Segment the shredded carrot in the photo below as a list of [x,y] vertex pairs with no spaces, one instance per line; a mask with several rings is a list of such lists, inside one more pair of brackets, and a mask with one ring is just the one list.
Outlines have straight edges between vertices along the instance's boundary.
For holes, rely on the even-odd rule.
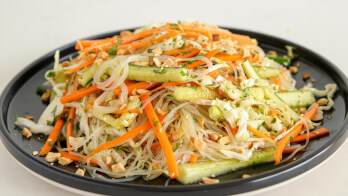
[[164,153],[164,155],[167,161],[168,169],[170,178],[174,179],[175,178],[179,177],[179,173],[173,150],[164,129],[163,128],[153,108],[152,104],[148,95],[143,95],[142,94],[141,99],[143,103],[147,103],[144,110],[152,128],[153,128],[161,146]]
[[65,104],[74,100],[77,100],[83,97],[87,96],[96,92],[101,91],[96,85],[92,86],[91,86],[86,89],[82,89],[72,93],[69,95],[65,96],[59,100],[63,104]]
[[[75,162],[84,162],[85,160],[85,158],[83,157],[78,156],[68,153],[70,152],[59,151],[59,152],[62,156],[67,158]],[[90,162],[90,164],[95,166],[99,165],[97,160],[91,159]],[[112,166],[110,165],[109,165],[107,166]]]
[[[101,151],[109,149],[118,145],[128,140],[137,136],[138,135],[147,131],[152,127],[149,121],[146,122],[133,129],[129,131],[123,135],[117,138],[102,145],[98,147],[89,154],[87,155],[85,159],[87,160],[92,156],[97,153]],[[159,116],[159,118],[162,122],[164,118],[164,116]]]
[[[192,63],[187,66],[187,69],[192,69],[202,65],[204,65],[207,63],[204,61],[198,60],[200,61],[196,61]],[[219,50],[220,49],[217,49],[213,50],[209,52],[204,56],[209,59],[213,57],[215,55],[216,55]]]
[[[309,132],[309,139],[311,139],[322,136],[322,135],[326,135],[330,133],[330,131],[328,129],[324,128],[320,128],[318,129],[317,129],[313,131]],[[307,137],[307,133],[300,135],[295,137],[291,142],[298,142],[305,141]]]
[[191,50],[191,46],[189,45],[188,44],[185,48],[175,49],[169,50],[164,52],[163,55],[173,56],[178,55],[182,53],[185,53]]
[[270,136],[266,135],[260,131],[250,126],[247,126],[248,131],[252,132],[253,134],[261,138],[267,138],[272,139]]
[[232,135],[235,136],[238,130],[238,127],[234,128],[232,128],[230,124],[226,121],[226,123],[231,131]]
[[118,110],[111,113],[116,114],[131,113],[137,113],[142,114],[143,112],[143,110],[141,109],[125,109],[121,110]]
[[234,61],[241,60],[245,59],[243,57],[243,55],[239,54],[234,54],[232,55],[224,53],[218,53],[217,55],[216,53],[216,58],[217,58],[224,61]]
[[82,64],[81,65],[71,69],[67,71],[64,72],[67,74],[71,74],[77,71],[89,66],[93,64],[95,59],[91,59],[93,60],[90,60]]
[[185,31],[188,31],[197,32],[202,34],[206,36],[207,37],[209,38],[207,39],[211,39],[212,35],[211,32],[205,29],[199,28],[197,28],[190,26],[182,24],[178,24],[177,26],[179,27],[177,28]]
[[[128,95],[132,95],[133,90],[138,89],[145,89],[145,90],[153,88],[159,85],[160,83],[141,82],[137,82],[139,83],[132,84],[128,86]],[[113,90],[115,95],[120,95],[122,91],[121,88],[117,88]]]
[[187,161],[190,163],[195,163],[197,161],[198,157],[199,156],[193,155],[191,155],[189,160]]
[[269,114],[270,112],[270,114],[273,118],[278,116],[277,115],[277,114],[275,110],[274,109],[270,109]]
[[[69,111],[68,117],[68,121],[69,121],[67,125],[66,134],[66,141],[67,147],[69,150],[67,151],[71,152],[71,147],[69,139],[70,136],[72,136],[73,125],[75,117],[76,108],[75,107],[71,107]],[[74,83],[74,87],[73,92],[77,91],[78,87],[78,80],[79,76],[77,75],[75,78]]]
[[137,41],[138,42],[134,42],[127,44],[123,44],[118,47],[121,49],[125,49],[130,48],[137,49],[144,46],[159,42],[163,41],[163,40],[171,38],[176,36],[179,34],[176,32],[171,32],[169,33],[164,35],[157,38],[151,39],[145,39]]
[[232,101],[233,101],[235,100],[231,98],[223,91],[215,88],[207,87],[209,89],[216,92],[217,93],[223,97],[224,97]]
[[187,52],[187,53],[182,54],[175,56],[178,58],[188,58],[193,57],[200,53],[200,50],[196,48],[193,48],[193,49]]
[[236,41],[239,43],[237,44],[246,45],[257,45],[257,44],[256,40],[255,42],[251,40],[249,36],[245,35],[238,34],[232,33],[227,33],[215,32],[219,34],[220,34],[222,38],[230,38],[234,41]]
[[[286,135],[278,142],[275,155],[275,162],[278,163],[281,161],[283,151],[287,144],[300,133],[303,129],[305,125],[303,122],[293,127],[292,131]],[[304,118],[311,120],[314,116],[317,111],[318,107],[319,107],[318,103],[313,103],[310,110],[309,110],[303,115],[303,119]]]
[[225,68],[219,68],[221,69],[217,69],[213,71],[208,73],[207,75],[211,76],[212,78],[216,78],[220,75],[222,76],[228,73],[229,71]]
[[62,115],[60,115],[54,127],[45,143],[39,154],[41,156],[43,156],[47,154],[53,147],[58,138],[60,132],[64,124],[64,122],[61,116]]

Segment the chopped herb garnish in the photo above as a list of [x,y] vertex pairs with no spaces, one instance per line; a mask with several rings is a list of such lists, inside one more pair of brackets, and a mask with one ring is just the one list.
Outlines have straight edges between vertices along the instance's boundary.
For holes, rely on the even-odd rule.
[[195,61],[189,61],[185,63],[184,62],[183,66],[186,66],[193,63]]
[[56,142],[49,142],[49,145],[53,146],[55,143]]
[[187,71],[185,74],[185,71],[181,71],[181,75],[183,76],[187,76],[188,75]]
[[44,91],[45,93],[47,89],[43,87],[37,87],[37,93],[40,95],[44,93]]
[[184,42],[182,46],[181,45],[180,49],[184,49],[186,46],[186,42]]
[[147,51],[148,53],[152,53],[153,49],[148,49]]
[[136,147],[136,150],[139,151],[141,150],[141,147]]
[[48,77],[52,78],[56,76],[56,73],[53,71],[51,71],[47,73],[47,77]]
[[328,116],[327,119],[331,120],[332,118],[332,116]]
[[276,122],[276,118],[272,118],[271,123],[275,123]]
[[49,125],[53,124],[52,123],[52,121],[48,120],[46,120],[46,124]]
[[293,141],[293,137],[291,135],[290,137],[290,141],[292,142]]
[[116,55],[118,50],[119,50],[119,46],[118,45],[114,45],[112,48],[108,48],[107,51],[109,55]]
[[174,101],[174,97],[172,95],[168,94],[168,96],[167,94],[165,98],[167,99],[166,102],[168,103],[172,101],[173,99]]
[[67,118],[69,119],[65,122],[67,123],[70,123],[72,119],[71,118]]
[[15,119],[16,117],[16,121],[18,121],[18,115],[16,115]]
[[156,126],[158,125],[159,121],[154,121],[153,125]]
[[197,87],[198,86],[195,85],[191,86],[192,89],[197,90]]

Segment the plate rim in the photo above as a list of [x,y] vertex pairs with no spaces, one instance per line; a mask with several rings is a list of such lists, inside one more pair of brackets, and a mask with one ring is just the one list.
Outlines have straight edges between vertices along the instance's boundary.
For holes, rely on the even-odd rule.
[[[329,140],[327,146],[322,146],[315,150],[319,153],[313,153],[306,159],[296,161],[270,171],[245,179],[241,179],[233,181],[210,185],[206,185],[172,186],[145,185],[131,184],[125,184],[105,182],[86,177],[77,176],[50,165],[44,164],[22,150],[16,143],[11,140],[5,119],[9,107],[4,103],[18,80],[38,66],[40,62],[51,61],[56,50],[60,50],[62,57],[76,53],[74,49],[75,42],[71,42],[47,53],[34,61],[21,70],[6,86],[3,91],[0,98],[0,129],[1,139],[7,149],[16,159],[29,168],[29,165],[43,169],[45,171],[36,172],[54,181],[65,184],[49,177],[46,172],[52,172],[59,176],[63,179],[68,178],[76,183],[69,185],[75,188],[81,188],[80,184],[89,184],[94,183],[101,187],[124,190],[159,192],[167,191],[174,192],[180,192],[185,191],[189,192],[196,191],[227,191],[233,186],[240,186],[237,184],[251,185],[255,186],[249,190],[241,190],[237,192],[242,193],[258,189],[280,183],[296,176],[300,172],[295,172],[290,175],[291,171],[298,170],[299,167],[310,169],[313,166],[317,165],[322,161],[326,159],[341,146],[347,136],[348,122],[347,111],[341,128],[337,132],[334,137]],[[221,26],[231,31],[249,35],[255,35],[294,46],[314,56],[336,72],[339,78],[345,83],[342,85],[348,87],[348,79],[338,67],[319,54],[309,49],[298,44],[275,36],[254,31]],[[91,36],[83,39],[95,39],[103,37],[108,37],[117,34],[121,31],[126,30],[132,30],[136,28],[130,28],[112,31]],[[274,179],[281,179],[277,182],[265,183],[261,181],[274,181]],[[93,189],[90,192],[100,193]],[[258,183],[261,184],[258,186],[254,185]],[[347,88],[344,92],[348,93]],[[344,102],[348,104],[345,99]]]

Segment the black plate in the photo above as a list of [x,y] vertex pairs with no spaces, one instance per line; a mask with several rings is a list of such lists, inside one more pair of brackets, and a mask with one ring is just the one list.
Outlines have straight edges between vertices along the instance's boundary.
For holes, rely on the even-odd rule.
[[[330,135],[311,141],[306,151],[298,155],[296,161],[280,165],[268,164],[249,168],[227,174],[219,177],[221,183],[212,185],[182,185],[174,181],[170,182],[168,187],[164,186],[166,178],[160,178],[147,182],[139,179],[133,182],[123,183],[111,183],[99,181],[88,177],[80,177],[71,173],[76,167],[51,166],[43,158],[31,155],[34,150],[40,150],[46,138],[35,135],[29,140],[25,139],[18,128],[14,126],[15,116],[29,114],[38,118],[46,106],[36,93],[36,88],[45,81],[44,76],[45,71],[53,67],[54,60],[53,56],[55,51],[50,52],[28,66],[17,75],[7,86],[2,94],[0,101],[1,114],[0,118],[1,138],[9,152],[19,161],[28,168],[40,175],[59,183],[79,189],[100,194],[116,194],[121,195],[132,193],[158,195],[163,193],[193,195],[212,194],[223,195],[247,192],[276,184],[289,179],[306,171],[319,164],[335,152],[345,139],[347,135],[348,121],[346,117],[347,113],[348,93],[348,80],[337,67],[319,55],[299,45],[271,36],[259,33],[236,29],[228,29],[232,32],[249,35],[257,39],[264,51],[274,50],[281,54],[286,54],[284,46],[289,45],[295,46],[299,59],[293,63],[300,63],[299,73],[294,76],[298,82],[297,87],[303,86],[301,77],[303,72],[309,72],[312,78],[316,79],[314,86],[323,90],[325,84],[335,82],[339,87],[334,97],[335,103],[333,109],[325,114],[324,120],[324,126],[331,130]],[[74,42],[59,48],[61,56],[60,60],[65,61],[70,57],[78,55],[74,49]],[[120,33],[116,31],[87,38],[94,39],[108,37]],[[240,179],[245,172],[253,176],[246,179]],[[329,121],[328,116],[333,117]]]

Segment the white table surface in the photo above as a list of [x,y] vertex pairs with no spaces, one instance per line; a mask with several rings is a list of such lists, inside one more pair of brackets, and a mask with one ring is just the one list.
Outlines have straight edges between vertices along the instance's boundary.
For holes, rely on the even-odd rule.
[[[2,90],[11,78],[28,64],[49,51],[79,38],[127,27],[139,26],[155,22],[184,20],[189,19],[200,20],[207,23],[223,25],[253,30],[278,36],[301,44],[321,54],[340,67],[343,72],[348,76],[347,61],[348,44],[347,40],[348,30],[348,1],[326,1],[322,3],[318,1],[275,1],[222,1],[218,0],[208,1],[201,0],[197,1],[118,1],[104,0],[94,1],[88,0],[62,1],[38,0],[25,1],[11,0],[0,0],[0,90]],[[346,141],[333,157],[311,173],[286,185],[266,192],[261,195],[348,195],[348,155],[348,142]],[[3,145],[0,145],[0,185],[1,195],[46,195],[75,195],[71,193],[55,187],[38,179],[19,166],[7,152]]]

